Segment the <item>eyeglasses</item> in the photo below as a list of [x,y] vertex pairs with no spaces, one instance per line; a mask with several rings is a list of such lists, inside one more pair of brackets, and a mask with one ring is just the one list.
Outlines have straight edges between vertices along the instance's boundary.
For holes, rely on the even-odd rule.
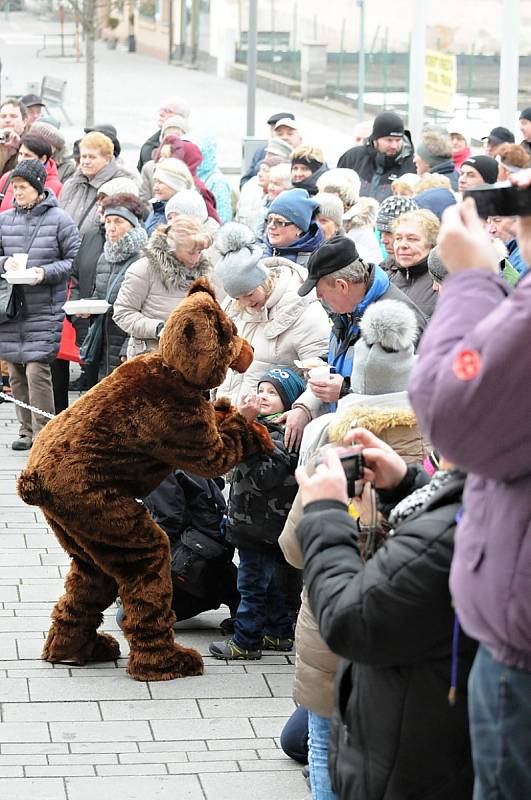
[[283,220],[273,217],[267,217],[266,221],[266,225],[272,227],[278,227],[283,228],[295,224],[291,222]]

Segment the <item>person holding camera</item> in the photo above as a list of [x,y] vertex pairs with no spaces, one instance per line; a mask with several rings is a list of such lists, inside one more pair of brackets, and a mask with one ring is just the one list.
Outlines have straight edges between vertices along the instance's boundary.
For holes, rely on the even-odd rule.
[[[356,428],[345,437],[344,443],[361,445],[365,464],[359,523],[350,514],[346,472],[332,447],[310,477],[301,466],[296,473],[304,512],[295,532],[304,556],[304,580],[321,635],[332,651],[342,657],[336,676],[335,705],[331,726],[328,762],[333,789],[342,800],[375,800],[411,797],[434,800],[471,800],[473,776],[469,742],[466,691],[467,679],[476,649],[476,643],[462,634],[457,641],[456,626],[448,585],[456,522],[461,509],[464,475],[447,463],[430,481],[420,465],[409,465],[388,445],[363,428]],[[368,482],[378,490],[379,514]],[[374,553],[369,543],[376,538],[383,541]]]
[[[462,203],[447,210],[441,229],[438,249],[449,273],[434,316],[423,339],[418,362],[411,378],[410,394],[422,428],[436,447],[468,472],[464,498],[464,513],[459,526],[450,580],[453,599],[465,631],[480,642],[469,685],[470,724],[476,781],[474,800],[517,800],[531,796],[531,728],[529,724],[531,701],[531,480],[530,457],[531,439],[529,381],[531,370],[531,352],[527,344],[531,328],[531,279],[526,275],[512,292],[498,273],[498,256],[470,197]],[[523,258],[531,262],[531,215],[517,217],[516,235]],[[531,169],[512,175],[512,182],[523,189],[531,186]]]
[[15,98],[8,98],[0,104],[0,176],[16,167],[17,161],[17,154],[22,136],[26,128],[27,109],[23,103]]

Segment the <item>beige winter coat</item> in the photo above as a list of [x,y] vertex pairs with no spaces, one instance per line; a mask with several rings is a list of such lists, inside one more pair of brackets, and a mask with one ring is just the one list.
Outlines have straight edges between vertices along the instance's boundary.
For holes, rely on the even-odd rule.
[[[320,635],[316,621],[310,608],[307,592],[304,586],[302,594],[302,604],[298,616],[295,634],[296,652],[296,663],[293,690],[293,697],[296,703],[305,707],[324,717],[331,717],[334,701],[334,688],[335,674],[339,659],[328,647]],[[421,462],[426,451],[413,411],[405,409],[384,409],[366,406],[353,406],[335,415],[330,415],[331,420],[327,428],[323,430],[315,443],[315,448],[332,441],[341,441],[353,424],[366,428],[389,444],[409,463]],[[296,568],[302,569],[304,562],[295,530],[302,515],[301,494],[297,494],[279,541],[286,560]],[[306,468],[310,475],[314,469],[313,459]]]
[[158,349],[157,328],[161,323],[165,323],[170,314],[187,292],[191,284],[199,276],[210,276],[211,268],[204,254],[194,271],[189,270],[176,259],[169,247],[166,235],[158,230],[153,233],[145,251],[145,256],[132,264],[127,271],[114,305],[113,321],[130,336],[127,351],[127,358]]
[[297,291],[307,277],[306,268],[284,258],[272,257],[263,260],[268,268],[278,267],[281,273],[263,309],[256,313],[240,309],[235,300],[228,298],[223,302],[223,308],[236,325],[239,335],[246,339],[254,349],[254,361],[244,375],[229,370],[226,379],[216,392],[217,396],[228,396],[235,405],[241,395],[256,388],[257,382],[264,373],[273,367],[286,366],[294,368],[294,360],[322,356],[328,352],[330,324],[326,313],[313,291],[304,297],[300,297]]

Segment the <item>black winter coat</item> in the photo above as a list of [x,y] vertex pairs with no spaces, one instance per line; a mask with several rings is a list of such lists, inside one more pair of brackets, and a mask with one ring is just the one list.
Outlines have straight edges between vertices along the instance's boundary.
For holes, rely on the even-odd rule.
[[297,491],[297,486],[294,474],[298,459],[298,453],[288,451],[284,444],[284,428],[272,422],[260,420],[267,426],[276,449],[271,454],[256,454],[249,457],[234,468],[228,505],[227,540],[235,546],[264,551],[280,551],[278,547],[278,539],[282,531]]
[[428,270],[427,258],[417,264],[407,268],[402,268],[395,264],[389,271],[389,275],[392,285],[401,290],[423,313],[429,320],[434,312],[438,296],[437,292],[433,290],[433,279]]
[[[99,224],[86,233],[82,238],[79,250],[74,260],[71,275],[72,281],[71,300],[85,299],[93,297],[95,286],[96,267],[105,243],[105,230],[103,225]],[[89,324],[87,319],[74,316],[72,322],[76,330],[76,337],[78,345],[82,343],[88,330]]]
[[454,161],[451,158],[441,163],[430,169],[430,174],[440,174],[446,176],[450,180],[451,188],[453,191],[457,192],[458,188],[458,183],[459,173],[456,171]]
[[341,502],[323,501],[308,504],[296,531],[305,557],[304,580],[322,636],[333,651],[343,657],[336,678],[336,702],[329,747],[329,764],[333,785],[342,800],[471,800],[473,776],[469,746],[466,685],[477,645],[461,633],[459,647],[458,699],[455,706],[448,705],[454,616],[448,584],[454,541],[456,515],[461,506],[464,476],[458,475],[438,490],[423,508],[407,518],[364,566],[357,547],[357,526]]
[[153,159],[153,150],[160,146],[161,131],[158,130],[148,138],[141,147],[139,159],[137,166],[138,172],[141,173],[143,166],[149,161]]
[[397,156],[386,156],[377,152],[370,138],[366,144],[349,149],[340,157],[337,166],[341,168],[350,168],[358,174],[361,182],[360,195],[372,197],[381,202],[387,197],[391,195],[391,183],[397,178],[406,173],[417,172],[413,160],[414,151],[409,131],[404,131],[403,148]]
[[12,208],[0,214],[0,273],[4,272],[4,263],[7,257],[19,252],[25,253],[37,223],[42,222],[29,252],[28,267],[43,267],[45,275],[43,282],[34,286],[26,285],[22,287],[26,304],[26,312],[22,317],[2,324],[0,330],[0,357],[11,363],[43,362],[48,363],[53,361],[58,351],[62,327],[65,315],[63,308],[66,298],[66,286],[74,258],[79,248],[80,238],[77,227],[68,213],[58,207],[55,195],[49,189],[45,189],[43,200],[31,209]]

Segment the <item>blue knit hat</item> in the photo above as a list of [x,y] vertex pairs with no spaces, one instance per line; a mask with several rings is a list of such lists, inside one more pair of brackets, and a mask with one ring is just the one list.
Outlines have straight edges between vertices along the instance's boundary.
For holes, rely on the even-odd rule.
[[415,196],[415,200],[419,208],[430,210],[441,220],[443,211],[450,206],[457,203],[455,196],[450,190],[443,188],[432,188],[424,191]]
[[275,367],[265,373],[258,382],[257,389],[262,382],[269,382],[275,387],[283,403],[284,411],[288,411],[296,400],[304,391],[306,387],[302,378],[292,369],[288,367]]
[[319,206],[318,202],[311,198],[305,189],[297,188],[281,192],[273,201],[269,207],[268,214],[278,214],[294,224],[305,233],[308,231],[314,214]]

